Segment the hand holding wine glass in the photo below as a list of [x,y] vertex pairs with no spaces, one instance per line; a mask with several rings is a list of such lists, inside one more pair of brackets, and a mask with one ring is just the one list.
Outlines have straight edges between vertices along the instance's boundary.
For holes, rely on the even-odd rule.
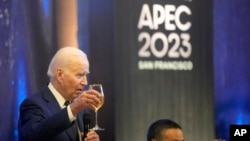
[[99,127],[98,122],[98,110],[103,106],[104,102],[104,94],[102,86],[102,84],[91,84],[90,86],[89,84],[89,89],[93,89],[99,92],[101,96],[100,95],[100,99],[101,103],[100,101],[99,105],[95,106],[93,104],[93,107],[95,111],[95,126],[91,129],[94,130],[104,130],[103,128]]

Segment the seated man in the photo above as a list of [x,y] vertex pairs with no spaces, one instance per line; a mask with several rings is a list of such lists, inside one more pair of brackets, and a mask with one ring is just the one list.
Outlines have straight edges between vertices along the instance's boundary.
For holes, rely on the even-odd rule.
[[147,141],[184,141],[184,138],[181,126],[179,125],[175,122],[171,120],[165,119],[160,119],[151,124],[148,130],[147,137]]

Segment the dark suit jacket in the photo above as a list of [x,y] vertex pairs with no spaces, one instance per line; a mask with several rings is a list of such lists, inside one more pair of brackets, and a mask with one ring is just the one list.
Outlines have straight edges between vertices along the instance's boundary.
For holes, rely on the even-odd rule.
[[[20,115],[18,123],[18,129],[19,141],[73,141],[72,133],[68,129],[72,126],[74,122],[78,122],[81,132],[83,128],[82,118],[78,118],[78,121],[70,122],[68,117],[67,108],[61,109],[55,98],[47,86],[45,86],[41,91],[36,94],[32,95],[23,101],[20,106]],[[82,117],[82,112],[78,117]]]

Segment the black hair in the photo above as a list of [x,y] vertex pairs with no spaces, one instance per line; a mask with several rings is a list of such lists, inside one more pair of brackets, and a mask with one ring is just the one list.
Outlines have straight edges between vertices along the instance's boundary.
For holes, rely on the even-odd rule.
[[153,139],[160,139],[161,135],[161,131],[164,129],[171,129],[173,128],[182,129],[180,125],[173,121],[168,119],[160,119],[156,121],[151,124],[148,129],[147,137],[147,141],[151,141]]

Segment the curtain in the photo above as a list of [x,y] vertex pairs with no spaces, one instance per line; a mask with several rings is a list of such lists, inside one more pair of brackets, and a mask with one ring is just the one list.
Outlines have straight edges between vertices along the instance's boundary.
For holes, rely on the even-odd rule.
[[249,46],[250,42],[249,38],[250,24],[249,14],[250,12],[249,5],[250,7],[250,1],[246,0],[239,1],[233,0],[228,1],[226,0],[220,1],[214,1],[214,9],[213,13],[214,21],[213,25],[214,35],[214,79],[215,113],[216,137],[224,138],[228,141],[230,136],[229,132],[230,132],[229,128],[231,124],[250,124],[250,116],[249,106],[250,95],[249,97],[250,89],[250,62],[248,61],[250,58],[250,50]]
[[26,96],[31,94],[48,81],[46,73],[47,71],[47,66],[52,55],[55,51],[54,25],[53,14],[54,16],[53,5],[53,1],[46,0],[40,1],[27,0],[25,1],[11,0],[13,1],[0,1],[0,32],[1,36],[0,41],[0,72],[2,76],[0,83],[0,97],[1,101],[0,108],[2,114],[0,122],[0,140],[11,141],[17,140],[17,123],[19,114],[18,109],[21,102]]

